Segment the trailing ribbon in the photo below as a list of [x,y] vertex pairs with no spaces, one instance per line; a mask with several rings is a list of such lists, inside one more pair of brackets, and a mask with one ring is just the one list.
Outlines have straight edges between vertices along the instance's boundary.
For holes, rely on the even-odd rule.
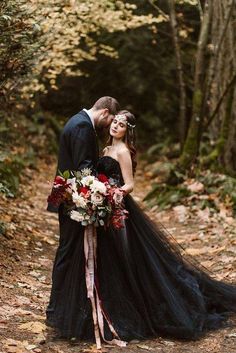
[[[96,281],[95,281],[97,265],[96,257],[97,253],[97,238],[96,227],[92,225],[85,226],[84,237],[84,243],[85,265],[85,270],[87,293],[87,297],[90,299],[92,307],[92,313],[94,325],[94,331],[97,349],[101,349],[101,337],[106,342],[110,344],[114,344],[121,347],[125,347],[127,344],[127,342],[120,340],[120,339],[111,322],[108,316],[102,307],[102,303],[100,299]],[[104,330],[104,317],[111,332],[116,338],[109,341],[105,339]]]

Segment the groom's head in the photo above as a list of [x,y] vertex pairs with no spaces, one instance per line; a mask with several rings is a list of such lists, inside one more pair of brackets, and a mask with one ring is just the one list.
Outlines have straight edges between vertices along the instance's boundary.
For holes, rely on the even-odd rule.
[[119,104],[115,98],[107,96],[106,96],[99,98],[94,104],[92,108],[95,126],[99,128],[106,127],[108,127],[111,123],[115,115],[119,110]]

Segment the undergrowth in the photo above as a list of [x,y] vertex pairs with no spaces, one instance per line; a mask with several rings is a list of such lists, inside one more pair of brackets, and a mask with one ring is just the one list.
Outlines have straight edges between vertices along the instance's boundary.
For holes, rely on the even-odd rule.
[[159,183],[153,182],[151,191],[146,195],[144,199],[150,207],[158,205],[160,209],[167,209],[178,204],[187,204],[189,196],[196,196],[191,198],[191,203],[197,203],[200,209],[204,209],[207,207],[212,208],[219,212],[219,201],[223,202],[226,208],[231,208],[236,216],[236,179],[224,174],[215,173],[209,170],[205,171],[199,171],[193,181],[202,183],[204,187],[202,191],[199,194],[188,189],[188,177],[185,175],[181,175],[183,181],[177,185],[172,186],[162,182]]

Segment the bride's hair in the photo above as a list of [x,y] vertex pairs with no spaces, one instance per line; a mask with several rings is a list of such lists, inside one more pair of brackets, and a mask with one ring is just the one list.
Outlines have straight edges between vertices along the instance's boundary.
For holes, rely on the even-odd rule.
[[[136,137],[135,128],[136,120],[134,115],[128,111],[126,110],[120,110],[117,115],[125,115],[127,120],[127,127],[125,135],[123,139],[130,152],[131,156],[132,164],[133,174],[135,174],[137,164],[136,157],[137,152],[136,151]],[[112,136],[110,136],[108,141],[108,145],[112,143]]]

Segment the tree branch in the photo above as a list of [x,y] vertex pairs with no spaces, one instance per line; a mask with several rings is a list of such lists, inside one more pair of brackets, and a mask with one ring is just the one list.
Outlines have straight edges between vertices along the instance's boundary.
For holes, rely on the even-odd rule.
[[166,20],[169,20],[169,16],[157,5],[155,4],[153,0],[148,0],[151,5],[163,16]]
[[201,22],[203,19],[203,11],[202,7],[201,2],[202,1],[198,0],[198,5],[200,16]]
[[205,126],[206,130],[208,128],[214,119],[219,110],[224,99],[231,87],[236,81],[236,75],[235,73],[233,77],[227,86],[226,87],[215,108],[212,114],[209,118]]
[[206,93],[208,93],[209,92],[213,82],[215,73],[216,71],[217,63],[220,51],[225,35],[230,19],[231,16],[233,12],[233,8],[235,1],[236,0],[232,0],[232,2],[230,6],[227,14],[225,20],[223,28],[220,34],[219,40],[217,46],[216,44],[216,48],[213,59],[213,62],[210,68],[209,76],[209,80],[207,84]]
[[233,12],[233,9],[235,5],[235,0],[232,0],[232,2],[229,8],[225,21],[224,26],[221,33],[219,41],[216,47],[216,58],[217,60],[220,51],[223,40],[225,36],[225,33],[227,29],[230,19],[231,16]]

